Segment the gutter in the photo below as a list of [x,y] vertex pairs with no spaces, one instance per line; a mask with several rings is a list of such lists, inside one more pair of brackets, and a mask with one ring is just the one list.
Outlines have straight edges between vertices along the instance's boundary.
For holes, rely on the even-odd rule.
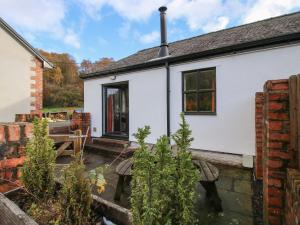
[[[170,90],[171,92],[170,87],[170,69],[168,61],[165,62],[166,74],[166,93],[167,109],[167,135],[169,138],[171,137],[170,124]],[[170,143],[170,139],[169,140]]]

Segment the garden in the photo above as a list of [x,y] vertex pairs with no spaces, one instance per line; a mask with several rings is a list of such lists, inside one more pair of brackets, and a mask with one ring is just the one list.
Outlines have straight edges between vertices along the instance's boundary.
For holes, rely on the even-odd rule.
[[[250,175],[249,171],[242,171],[224,167],[225,176],[221,176],[217,183],[224,210],[216,208],[199,183],[202,175],[194,164],[191,152],[188,150],[193,140],[189,126],[182,115],[179,130],[170,138],[163,136],[158,139],[156,144],[152,147],[145,141],[151,131],[150,127],[139,128],[135,135],[138,147],[133,156],[131,176],[125,180],[125,190],[120,199],[116,200],[115,196],[118,186],[118,176],[115,172],[118,164],[122,162],[122,158],[103,156],[98,153],[87,151],[83,148],[80,152],[73,156],[56,158],[54,143],[48,136],[48,120],[35,120],[33,136],[26,145],[26,160],[22,170],[21,177],[22,185],[15,191],[10,192],[6,196],[13,201],[38,224],[62,225],[67,224],[81,225],[90,224],[126,224],[141,225],[176,224],[180,225],[193,224],[252,224],[251,189],[249,185]],[[175,143],[176,148],[170,144],[171,140]],[[128,217],[128,221],[123,218]]]

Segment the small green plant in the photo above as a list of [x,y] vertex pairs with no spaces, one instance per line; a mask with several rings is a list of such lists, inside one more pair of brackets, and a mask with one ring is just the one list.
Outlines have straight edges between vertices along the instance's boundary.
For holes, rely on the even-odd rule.
[[155,188],[154,187],[154,158],[145,142],[146,137],[150,134],[150,126],[146,126],[143,128],[139,128],[137,133],[135,136],[137,140],[140,147],[139,150],[134,153],[134,165],[132,185],[132,193],[131,198],[133,218],[133,223],[141,225],[151,225],[155,220],[156,214],[157,212],[154,203],[154,196],[153,198]]
[[61,219],[62,224],[83,225],[89,224],[90,219],[91,205],[92,201],[91,194],[91,184],[89,180],[85,175],[85,167],[78,153],[75,159],[64,172],[62,188],[60,192],[60,200],[61,208],[62,212]]
[[54,149],[54,144],[52,140],[48,137],[48,124],[46,120],[35,119],[34,122],[33,138],[29,140],[26,146],[26,159],[24,165],[22,169],[22,174],[21,179],[25,187],[28,191],[32,193],[36,196],[41,199],[47,199],[53,196],[55,186],[54,175],[55,160],[56,156]]
[[132,206],[133,222],[134,225],[192,225],[196,223],[194,208],[196,193],[195,189],[199,176],[197,169],[193,165],[191,154],[188,150],[192,141],[191,132],[187,123],[183,115],[181,115],[180,129],[172,137],[177,146],[177,150],[174,154],[169,143],[170,139],[166,136],[160,137],[157,141],[154,152],[149,149],[145,142],[146,137],[150,134],[150,127],[139,128],[135,136],[139,145],[139,149],[134,154],[134,166],[133,173],[131,202]]
[[156,209],[157,209],[156,222],[155,224],[170,225],[172,224],[172,217],[174,213],[173,202],[174,196],[173,196],[175,184],[174,174],[176,173],[175,158],[173,157],[171,147],[169,143],[169,139],[167,136],[163,136],[158,139],[155,148],[156,150],[154,154],[155,158],[155,166],[156,170],[155,177],[157,192],[158,193],[155,197]]
[[176,159],[175,188],[175,197],[174,202],[175,218],[172,224],[184,225],[191,224],[195,224],[196,222],[194,208],[196,197],[196,185],[199,180],[199,173],[193,164],[191,154],[188,150],[193,140],[191,136],[191,131],[185,119],[183,114],[181,114],[181,119],[180,128],[172,137],[178,148],[177,151]]

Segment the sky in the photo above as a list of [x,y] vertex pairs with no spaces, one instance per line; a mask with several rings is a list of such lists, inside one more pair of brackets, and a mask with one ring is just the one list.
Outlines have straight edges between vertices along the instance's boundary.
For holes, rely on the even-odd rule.
[[52,52],[69,53],[79,64],[84,58],[94,61],[104,57],[111,57],[117,60],[143,49],[160,45],[160,25],[158,8],[163,5],[168,6],[167,15],[168,42],[170,42],[199,35],[210,32],[293,12],[300,11],[300,0],[0,0],[0,16],[36,48]]

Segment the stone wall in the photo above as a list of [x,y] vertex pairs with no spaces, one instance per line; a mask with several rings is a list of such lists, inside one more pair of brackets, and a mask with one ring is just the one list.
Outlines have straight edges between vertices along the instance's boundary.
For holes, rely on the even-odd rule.
[[[20,176],[20,170],[24,162],[25,158],[25,146],[29,138],[32,136],[33,126],[31,123],[0,123],[0,178],[13,181],[17,180]],[[2,184],[0,188],[1,191],[5,191],[5,189],[9,188],[9,184]]]
[[43,67],[42,63],[39,59],[35,58],[33,58],[32,61],[34,62],[34,66],[32,68],[31,66],[31,71],[33,71],[35,75],[31,76],[31,82],[32,80],[31,87],[31,99],[32,97],[31,105],[32,109],[31,112],[34,113],[40,113],[42,112],[43,104]]

